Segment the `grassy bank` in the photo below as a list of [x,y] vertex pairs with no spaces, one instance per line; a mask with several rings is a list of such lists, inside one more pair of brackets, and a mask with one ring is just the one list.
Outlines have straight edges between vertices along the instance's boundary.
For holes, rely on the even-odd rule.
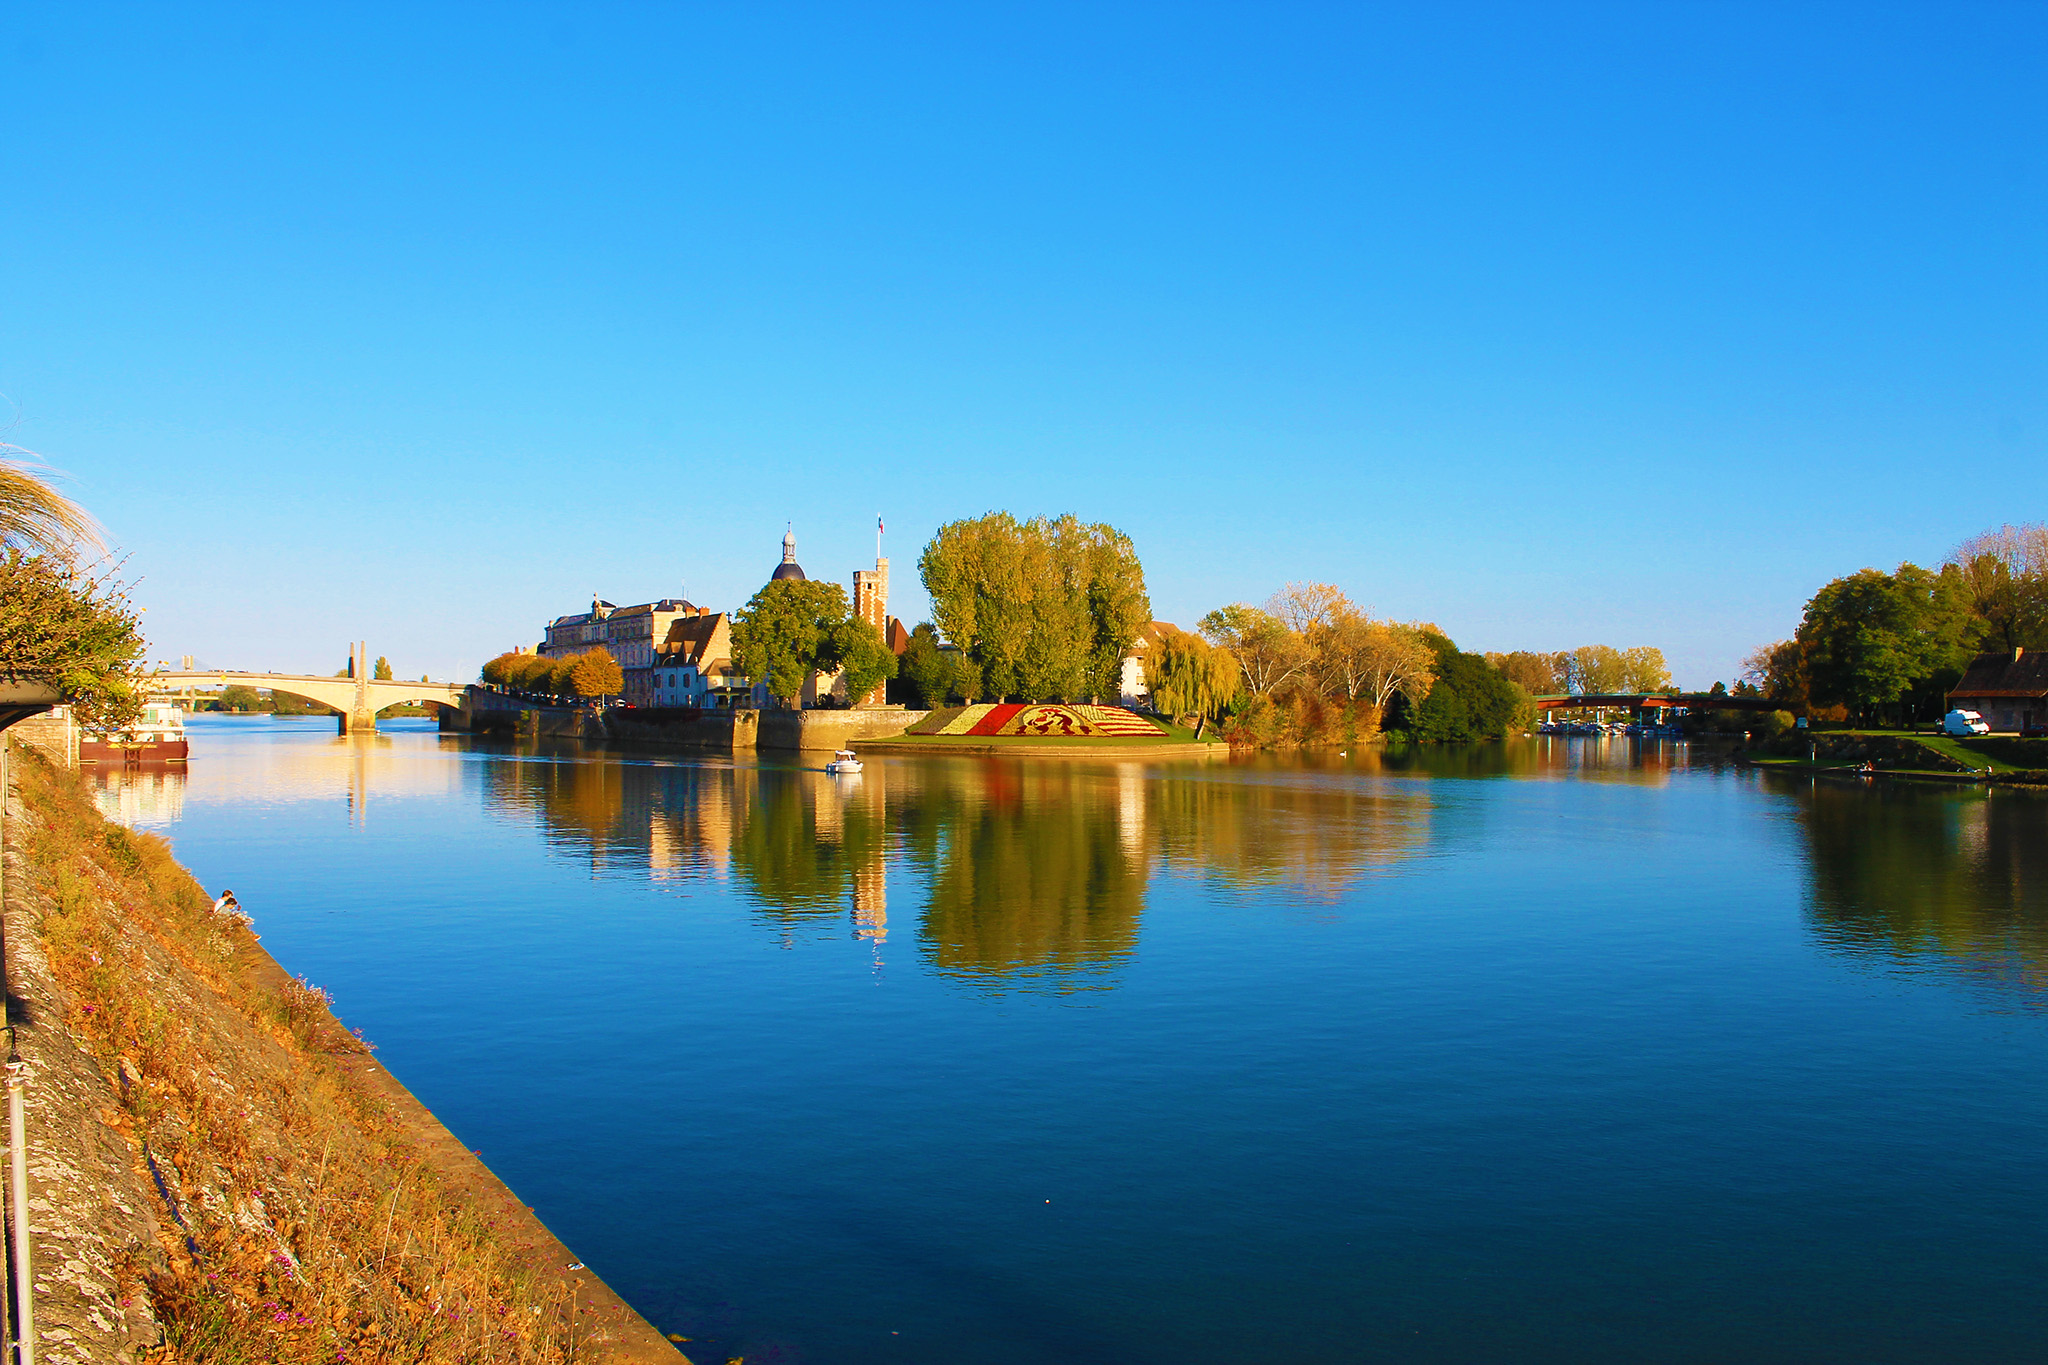
[[[154,1319],[154,1365],[206,1362],[348,1365],[352,1362],[565,1362],[621,1355],[604,1340],[592,1289],[560,1274],[558,1245],[502,1191],[494,1203],[431,1143],[440,1130],[369,1060],[367,1044],[338,1025],[321,990],[281,974],[243,921],[214,915],[211,898],[176,861],[164,840],[103,821],[82,781],[16,748],[9,761],[18,799],[9,818],[8,971],[26,1036],[61,1029],[63,1038],[31,1038],[50,1072],[68,1055],[84,1058],[73,1088],[101,1095],[98,1119],[130,1153],[137,1199],[156,1224],[157,1244],[119,1248],[119,1312]],[[39,1138],[60,1145],[66,1135],[47,1122]]]

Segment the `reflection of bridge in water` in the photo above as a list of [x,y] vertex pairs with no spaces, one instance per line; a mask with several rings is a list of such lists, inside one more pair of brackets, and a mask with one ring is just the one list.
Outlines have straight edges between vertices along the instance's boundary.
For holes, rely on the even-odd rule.
[[223,690],[233,684],[279,692],[332,708],[339,714],[340,732],[373,731],[379,711],[398,705],[425,703],[454,708],[465,706],[468,684],[433,683],[425,680],[374,679],[368,676],[366,647],[358,644],[351,649],[351,676],[323,677],[220,670],[174,670],[157,673],[150,681],[159,688],[179,687],[186,690]]
[[1763,698],[1708,694],[1668,694],[1559,694],[1536,696],[1532,700],[1541,711],[1570,710],[1626,709],[1638,715],[1652,712],[1682,709],[1735,709],[1769,711],[1779,708],[1780,702]]

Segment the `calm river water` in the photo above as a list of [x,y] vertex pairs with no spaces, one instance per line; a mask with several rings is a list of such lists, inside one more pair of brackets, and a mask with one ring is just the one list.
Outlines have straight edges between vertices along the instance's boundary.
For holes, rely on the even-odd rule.
[[1368,755],[1183,766],[889,758],[846,780],[791,763],[631,757],[440,736],[420,721],[345,740],[326,721],[195,718],[189,777],[114,774],[102,799],[122,819],[165,832],[210,890],[232,886],[280,961],[334,992],[343,1019],[598,1272],[699,1361],[1005,1365],[1085,1362],[2034,1360],[2048,1347],[2048,799],[1937,788],[1832,784],[1688,764],[1685,751],[1592,740],[1531,741],[1387,763]]

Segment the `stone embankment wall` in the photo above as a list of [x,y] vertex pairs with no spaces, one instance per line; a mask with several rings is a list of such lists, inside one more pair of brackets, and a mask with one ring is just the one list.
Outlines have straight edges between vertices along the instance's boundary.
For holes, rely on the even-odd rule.
[[678,1362],[681,1354],[596,1278],[333,1018],[324,994],[284,974],[243,920],[220,914],[162,841],[103,821],[83,780],[15,746],[7,756],[4,921],[5,982],[20,1053],[31,1073],[26,1106],[38,1356],[54,1365],[243,1359],[302,1365],[347,1361]]
[[654,709],[592,709],[546,706],[481,689],[472,689],[468,708],[442,712],[442,729],[531,737],[554,737],[613,742],[630,748],[732,753],[752,750],[826,752],[848,747],[855,741],[897,736],[930,713],[899,708],[786,710]]

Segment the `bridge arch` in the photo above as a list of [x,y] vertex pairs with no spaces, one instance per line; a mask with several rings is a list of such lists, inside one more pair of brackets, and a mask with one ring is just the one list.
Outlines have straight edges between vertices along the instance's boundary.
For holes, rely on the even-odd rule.
[[342,733],[360,729],[374,730],[376,714],[388,707],[413,703],[428,703],[449,709],[466,706],[469,685],[418,681],[274,674],[219,670],[211,671],[181,670],[158,673],[153,680],[157,685],[212,689],[238,685],[269,690],[325,706],[339,713]]

